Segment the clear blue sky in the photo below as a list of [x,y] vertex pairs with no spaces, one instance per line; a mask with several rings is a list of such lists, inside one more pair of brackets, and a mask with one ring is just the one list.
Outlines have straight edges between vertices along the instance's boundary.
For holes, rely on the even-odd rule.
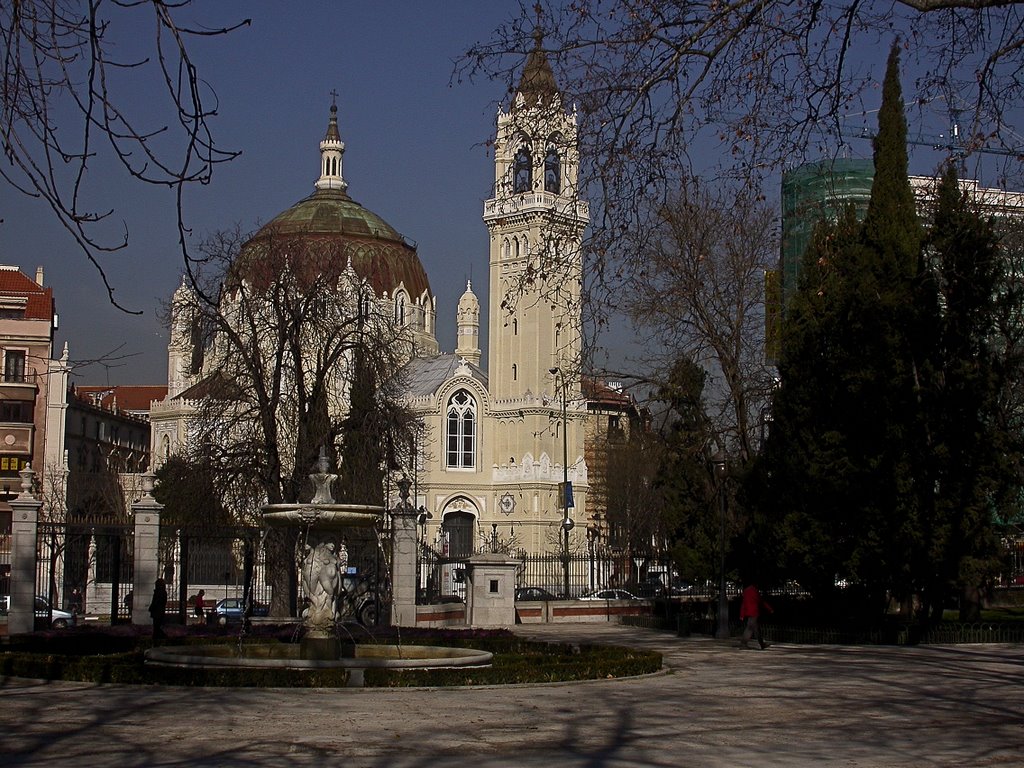
[[[210,186],[190,189],[186,202],[194,237],[238,224],[249,230],[312,193],[319,166],[318,144],[325,132],[332,89],[338,90],[340,131],[346,144],[345,173],[350,195],[416,242],[439,304],[439,335],[443,350],[451,350],[455,344],[454,308],[471,273],[485,303],[488,242],[481,216],[483,200],[489,196],[494,164],[483,145],[494,132],[495,101],[504,97],[505,85],[496,83],[450,85],[453,59],[518,9],[516,4],[459,0],[440,2],[250,2],[199,3],[211,13],[207,23],[225,23],[251,16],[253,24],[224,38],[197,41],[191,49],[204,78],[215,88],[221,106],[213,124],[219,145],[244,152],[236,161],[218,168]],[[72,360],[97,359],[123,344],[120,353],[134,355],[108,371],[99,365],[81,369],[74,380],[81,384],[166,383],[166,334],[156,315],[159,302],[167,299],[179,283],[182,264],[176,241],[173,199],[169,191],[145,187],[98,164],[97,199],[106,200],[129,225],[130,247],[103,260],[121,304],[145,312],[141,317],[123,314],[108,304],[101,280],[43,203],[21,197],[7,187],[0,188],[0,263],[15,264],[32,277],[41,264],[54,291],[61,320],[56,349],[68,340]],[[151,95],[142,79],[132,106],[144,109]],[[145,28],[138,29],[139,40],[149,40]]]
[[[318,143],[324,134],[332,89],[339,92],[339,123],[346,150],[344,171],[351,195],[416,243],[438,301],[438,337],[444,351],[455,345],[454,309],[468,277],[472,276],[486,316],[487,234],[481,219],[482,203],[490,194],[494,164],[483,144],[493,136],[496,102],[506,97],[506,83],[450,83],[454,59],[520,8],[514,0],[381,0],[377,2],[273,2],[269,0],[208,0],[197,5],[207,25],[230,24],[251,16],[253,24],[228,36],[194,41],[190,52],[219,97],[219,114],[212,122],[218,145],[244,153],[235,162],[218,167],[210,186],[190,189],[185,204],[194,239],[237,224],[248,231],[311,193],[318,174]],[[100,156],[93,165],[93,193],[97,208],[116,208],[115,226],[124,220],[130,232],[130,247],[103,259],[120,303],[145,314],[127,315],[109,305],[101,280],[44,204],[0,186],[0,262],[17,265],[30,276],[43,265],[61,316],[57,352],[66,340],[73,360],[97,359],[116,352],[126,359],[77,369],[74,380],[82,384],[157,384],[166,383],[166,334],[156,312],[180,282],[182,263],[178,246],[171,192],[139,184],[114,169],[111,158]],[[135,115],[145,115],[153,100],[154,81],[133,75],[126,92]],[[146,25],[120,37],[128,56],[153,39]],[[911,172],[929,173],[938,161],[925,150]],[[854,153],[869,157],[870,142],[855,140]],[[874,114],[860,118],[873,130]]]

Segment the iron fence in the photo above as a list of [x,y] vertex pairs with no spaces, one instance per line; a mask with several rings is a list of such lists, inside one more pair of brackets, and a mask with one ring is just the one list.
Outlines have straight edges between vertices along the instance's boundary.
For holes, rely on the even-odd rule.
[[[221,599],[239,599],[243,605],[253,604],[269,606],[273,596],[273,585],[269,572],[270,567],[265,528],[219,526],[210,528],[180,527],[161,527],[158,571],[167,584],[169,597],[167,613],[179,615],[181,622],[188,622],[199,590],[203,590],[205,600],[212,607]],[[346,553],[347,567],[342,581],[343,593],[339,601],[339,610],[343,618],[356,618],[365,623],[376,624],[384,614],[383,608],[390,603],[389,566],[378,537],[380,533],[372,528],[352,528],[340,533],[337,542]],[[293,566],[298,574],[299,563],[307,545],[306,538],[301,531],[297,537]],[[296,578],[298,603],[301,609],[305,599],[301,578]]]
[[[109,616],[112,623],[130,619],[133,576],[133,557],[134,527],[128,523],[92,522],[77,521],[68,523],[41,522],[37,529],[36,595],[45,600],[51,608]],[[73,601],[72,594],[76,589],[80,597]]]
[[[560,599],[575,599],[603,589],[616,588],[627,590],[636,597],[648,598],[671,594],[674,586],[678,589],[678,580],[673,578],[674,568],[668,556],[638,556],[593,545],[584,551],[574,551],[566,555],[556,552],[543,553],[505,552],[509,557],[518,561],[516,588],[531,587],[541,589]],[[470,556],[448,556],[428,545],[421,543],[418,549],[417,570],[417,601],[422,604],[465,600],[465,570]],[[492,552],[486,545],[479,552]],[[566,582],[569,588],[566,595]]]
[[262,542],[262,532],[259,528],[239,526],[197,527],[179,527],[163,526],[160,531],[160,541],[158,553],[158,571],[166,583],[169,597],[167,609],[168,614],[177,614],[182,622],[187,621],[199,590],[203,590],[208,603],[213,605],[221,599],[238,598],[247,601],[251,595],[253,602],[269,604],[270,586],[266,578],[266,557]]

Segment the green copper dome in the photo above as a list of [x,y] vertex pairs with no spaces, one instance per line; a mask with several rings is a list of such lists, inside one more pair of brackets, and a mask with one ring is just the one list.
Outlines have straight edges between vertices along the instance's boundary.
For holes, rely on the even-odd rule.
[[251,253],[255,250],[270,252],[275,244],[282,245],[292,254],[305,252],[317,271],[322,273],[328,265],[339,271],[345,269],[350,261],[354,270],[372,285],[377,295],[392,294],[401,284],[414,299],[426,293],[432,296],[428,279],[413,244],[377,215],[348,196],[344,190],[319,189],[280,214],[260,229],[244,248]]
[[379,216],[365,208],[342,191],[334,190],[319,190],[275,217],[264,229],[270,228],[281,234],[330,234],[372,238],[406,244],[405,239]]

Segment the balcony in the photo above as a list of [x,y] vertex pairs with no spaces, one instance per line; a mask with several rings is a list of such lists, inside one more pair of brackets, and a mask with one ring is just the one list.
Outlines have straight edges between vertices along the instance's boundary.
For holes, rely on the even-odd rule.
[[8,372],[0,376],[0,400],[10,400],[33,401],[39,389],[34,372]]

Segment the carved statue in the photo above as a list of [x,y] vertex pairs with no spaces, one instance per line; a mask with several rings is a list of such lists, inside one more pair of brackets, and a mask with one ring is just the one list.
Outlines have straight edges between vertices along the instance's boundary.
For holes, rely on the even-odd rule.
[[333,625],[336,618],[336,608],[342,587],[342,574],[347,565],[347,552],[343,546],[336,548],[334,541],[322,541],[314,546],[307,543],[301,569],[302,587],[310,604],[304,613],[308,626],[323,628]]

